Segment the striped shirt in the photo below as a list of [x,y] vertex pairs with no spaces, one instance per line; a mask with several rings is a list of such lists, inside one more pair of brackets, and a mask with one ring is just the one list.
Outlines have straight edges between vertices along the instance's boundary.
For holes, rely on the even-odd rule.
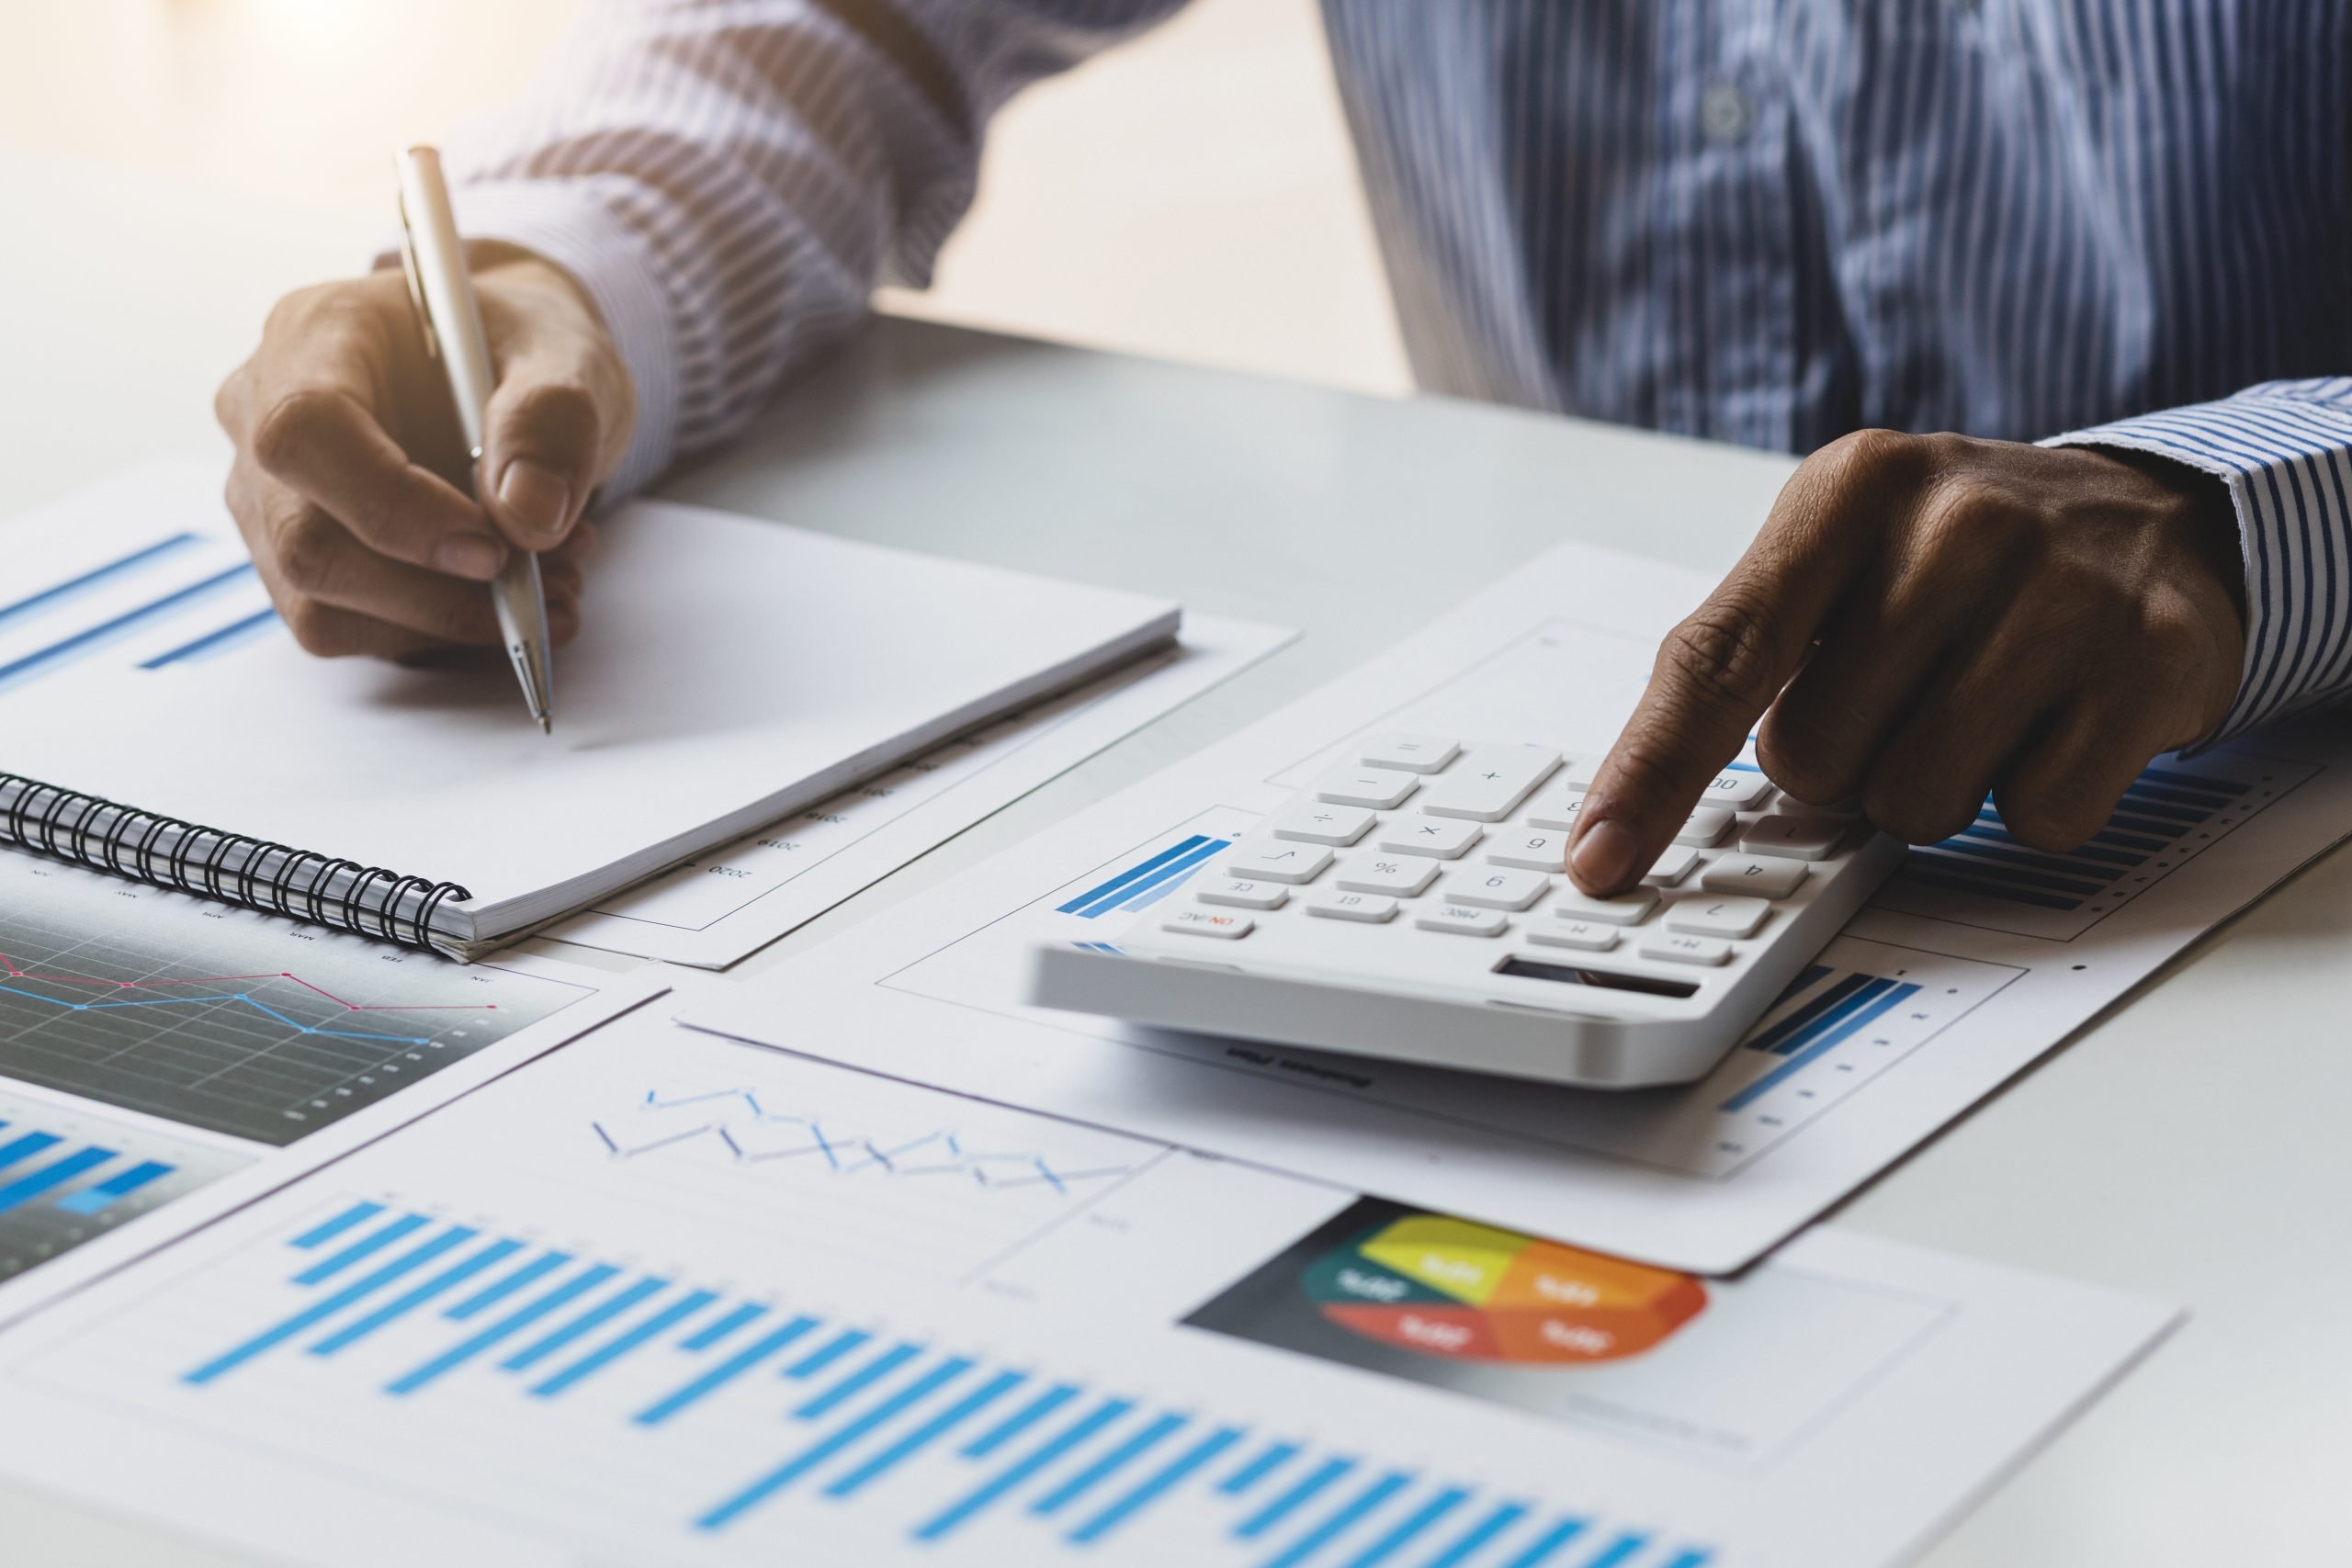
[[[2342,0],[1323,0],[1328,36],[1416,378],[1429,389],[1800,453],[1863,425],[2138,448],[2222,479],[2241,526],[2250,634],[2240,693],[2216,737],[2352,692],[2352,6]],[[641,0],[591,8],[522,100],[475,126],[452,150],[468,232],[531,247],[574,272],[597,301],[638,383],[641,418],[616,491],[734,433],[797,364],[859,316],[876,281],[926,282],[938,247],[973,198],[981,130],[1012,92],[1161,18],[1182,0]]]

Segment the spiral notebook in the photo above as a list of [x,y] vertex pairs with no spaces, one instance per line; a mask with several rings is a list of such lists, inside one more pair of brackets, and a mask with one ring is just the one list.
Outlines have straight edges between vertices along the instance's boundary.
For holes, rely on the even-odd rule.
[[537,733],[503,664],[454,672],[307,656],[277,622],[220,508],[216,473],[176,465],[143,471],[4,525],[13,575],[0,597],[0,840],[140,879],[468,958],[873,776],[947,739],[1158,647],[1176,634],[1179,609],[1162,601],[879,547],[707,509],[639,501],[612,514],[592,571],[582,637],[557,655],[555,735]]

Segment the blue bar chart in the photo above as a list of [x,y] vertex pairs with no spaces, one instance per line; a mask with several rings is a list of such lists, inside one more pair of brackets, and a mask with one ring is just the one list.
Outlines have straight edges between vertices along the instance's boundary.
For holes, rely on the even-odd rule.
[[1936,844],[1916,847],[1875,901],[1881,907],[1996,930],[2064,941],[2082,935],[2311,775],[2312,767],[2223,750],[2194,759],[2161,758],[2131,784],[2104,828],[2078,848],[2061,853],[2034,849],[2013,835],[1989,796],[1970,827]]
[[[1195,1403],[997,1357],[921,1332],[890,1331],[754,1295],[376,1200],[340,1199],[252,1249],[275,1280],[245,1331],[187,1365],[178,1384],[201,1397],[223,1397],[256,1376],[311,1390],[306,1401],[381,1400],[476,1420],[501,1395],[516,1422],[554,1421],[573,1431],[610,1423],[666,1446],[639,1450],[649,1486],[688,1477],[699,1498],[681,1489],[676,1529],[716,1541],[813,1520],[947,1553],[942,1561],[1042,1562],[1146,1536],[1211,1543],[1184,1560],[1272,1568],[1703,1568],[1717,1557],[1710,1547],[1541,1497],[1489,1493],[1476,1478],[1382,1461],[1357,1439],[1340,1445],[1219,1416]],[[696,1437],[724,1427],[730,1448],[715,1456]],[[743,1452],[745,1435],[764,1431],[766,1453]]]
[[249,1163],[245,1156],[90,1109],[0,1092],[0,1281],[61,1255]]
[[1139,912],[1170,895],[1219,853],[1231,846],[1232,840],[1193,832],[1173,844],[1124,868],[1057,906],[1057,912],[1091,919],[1109,914]]
[[133,543],[100,547],[100,558],[55,568],[55,577],[0,605],[0,693],[57,675],[102,657],[119,658],[141,670],[158,671],[223,656],[277,631],[280,624],[243,547],[229,534],[184,530]]

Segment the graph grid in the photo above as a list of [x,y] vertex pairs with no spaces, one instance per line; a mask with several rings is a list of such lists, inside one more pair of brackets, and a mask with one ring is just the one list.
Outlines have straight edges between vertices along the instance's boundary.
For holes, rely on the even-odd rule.
[[349,1366],[385,1399],[417,1402],[460,1382],[502,1383],[516,1402],[570,1425],[604,1419],[656,1434],[687,1427],[722,1400],[774,1412],[777,1448],[694,1507],[680,1528],[711,1537],[791,1505],[862,1512],[865,1523],[922,1545],[943,1546],[984,1527],[1025,1536],[1031,1562],[1183,1520],[1221,1542],[1222,1561],[1280,1568],[1705,1568],[1712,1549],[1401,1466],[1141,1395],[793,1309],[370,1201],[347,1202],[291,1236],[288,1285],[300,1303],[185,1370],[185,1387],[217,1389],[272,1359],[321,1378]]
[[238,1137],[281,1145],[373,1102],[442,1065],[492,1044],[578,998],[577,987],[415,954],[26,858],[0,864],[0,1073],[28,1083]]

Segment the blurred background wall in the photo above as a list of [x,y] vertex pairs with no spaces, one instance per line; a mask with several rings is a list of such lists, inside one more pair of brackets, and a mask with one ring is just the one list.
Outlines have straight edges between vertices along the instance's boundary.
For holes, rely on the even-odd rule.
[[[1197,0],[1173,22],[1019,98],[992,127],[978,205],[944,255],[937,286],[923,296],[893,296],[891,309],[1053,338],[1393,394],[1408,384],[1312,0]],[[0,0],[0,140],[358,209],[389,209],[388,153],[403,141],[432,139],[471,109],[517,93],[544,47],[576,14],[579,0]]]

